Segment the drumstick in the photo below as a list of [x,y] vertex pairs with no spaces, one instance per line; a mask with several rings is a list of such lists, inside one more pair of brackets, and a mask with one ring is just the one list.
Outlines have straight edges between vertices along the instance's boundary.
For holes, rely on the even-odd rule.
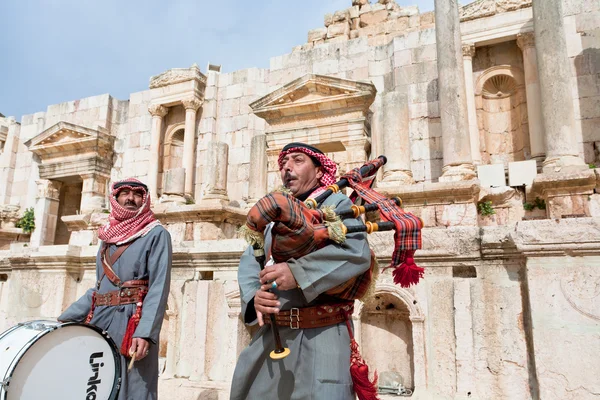
[[131,370],[136,357],[136,352],[133,352],[132,355],[131,360],[128,366],[128,370]]

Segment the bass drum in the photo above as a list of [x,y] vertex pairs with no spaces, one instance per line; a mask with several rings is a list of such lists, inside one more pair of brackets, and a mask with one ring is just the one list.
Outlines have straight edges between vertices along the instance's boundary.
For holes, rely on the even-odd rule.
[[115,344],[109,336],[99,328],[81,323],[59,323],[55,321],[33,321],[19,324],[0,334],[0,400],[63,399],[112,400],[117,398],[121,380],[121,359]]

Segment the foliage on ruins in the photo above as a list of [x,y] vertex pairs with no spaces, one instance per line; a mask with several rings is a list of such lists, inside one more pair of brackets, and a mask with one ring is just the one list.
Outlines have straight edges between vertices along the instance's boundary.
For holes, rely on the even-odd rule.
[[541,210],[545,210],[546,209],[546,205],[545,200],[541,199],[537,196],[533,202],[525,202],[523,205],[524,209],[528,211],[532,211],[533,209],[537,208]]
[[479,214],[482,216],[488,216],[492,215],[496,213],[492,206],[492,201],[480,201],[477,206]]
[[25,210],[23,217],[18,220],[15,225],[15,227],[20,228],[22,228],[24,232],[29,234],[30,233],[35,229],[35,221],[34,210],[33,208],[29,208]]

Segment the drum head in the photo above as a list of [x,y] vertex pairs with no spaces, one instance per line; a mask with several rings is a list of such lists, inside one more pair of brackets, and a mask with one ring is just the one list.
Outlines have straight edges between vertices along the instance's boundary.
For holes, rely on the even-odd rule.
[[98,328],[76,323],[67,323],[59,325],[36,339],[24,353],[13,370],[7,392],[7,400],[28,400],[48,398],[53,399],[116,399],[120,380],[121,361],[115,345],[110,338],[104,336]]

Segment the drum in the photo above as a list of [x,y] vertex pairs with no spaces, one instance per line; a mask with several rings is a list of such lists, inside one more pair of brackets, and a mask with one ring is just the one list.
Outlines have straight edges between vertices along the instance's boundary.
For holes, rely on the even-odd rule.
[[117,398],[121,379],[121,359],[115,344],[109,336],[99,328],[79,323],[59,323],[55,321],[33,321],[19,324],[0,334],[0,400],[66,399],[112,400]]

